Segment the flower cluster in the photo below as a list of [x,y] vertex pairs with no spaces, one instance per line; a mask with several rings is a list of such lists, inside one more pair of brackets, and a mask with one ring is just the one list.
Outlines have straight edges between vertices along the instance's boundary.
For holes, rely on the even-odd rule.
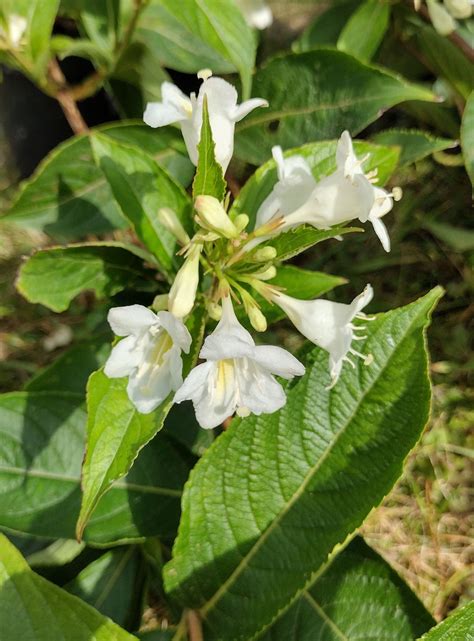
[[[336,383],[345,362],[355,366],[350,356],[362,358],[369,365],[372,357],[355,350],[353,342],[365,338],[358,332],[365,327],[354,323],[356,319],[371,320],[362,311],[373,297],[370,284],[349,305],[324,300],[298,300],[270,282],[277,274],[277,250],[270,244],[279,234],[302,225],[310,225],[318,229],[328,229],[354,219],[371,223],[385,250],[390,251],[390,240],[382,219],[401,195],[397,188],[390,193],[375,185],[376,171],[365,173],[362,167],[367,158],[357,158],[349,133],[345,131],[338,140],[335,157],[336,170],[317,181],[303,156],[284,157],[280,146],[272,149],[279,179],[258,210],[255,228],[248,231],[249,217],[244,214],[230,216],[227,211],[229,198],[223,203],[210,195],[200,195],[194,200],[195,234],[191,239],[175,213],[167,208],[157,212],[157,218],[181,243],[184,259],[167,296],[155,299],[154,311],[138,305],[110,309],[108,320],[114,333],[122,339],[114,347],[105,367],[108,377],[128,377],[128,395],[139,412],[149,413],[169,397],[177,403],[190,399],[193,403],[198,421],[203,428],[214,428],[235,413],[241,416],[274,412],[286,404],[285,392],[275,376],[290,379],[304,374],[305,368],[294,356],[280,347],[257,344],[236,316],[247,316],[255,331],[266,331],[267,321],[258,300],[279,306],[302,335],[329,353],[330,388]],[[205,95],[217,161],[225,172],[232,156],[235,123],[255,108],[267,106],[266,100],[255,98],[238,105],[236,88],[207,71],[199,73],[203,81],[198,95],[185,96],[178,87],[167,82],[162,85],[162,102],[148,104],[144,116],[145,122],[154,127],[177,122],[180,126],[191,160],[197,165]],[[184,322],[196,304],[205,305],[209,317],[218,322],[213,332],[205,338],[199,357],[203,362],[194,367],[183,381],[183,355],[190,352],[192,338]]]

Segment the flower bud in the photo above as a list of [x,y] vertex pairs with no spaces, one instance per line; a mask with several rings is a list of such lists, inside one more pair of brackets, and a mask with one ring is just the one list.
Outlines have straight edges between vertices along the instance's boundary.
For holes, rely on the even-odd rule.
[[167,310],[169,301],[169,294],[160,294],[156,296],[155,297],[151,306],[153,310],[153,311],[157,312]]
[[0,24],[0,36],[7,39],[12,49],[18,49],[27,27],[27,19],[16,14],[12,14],[6,18],[9,18],[5,29]]
[[197,212],[197,219],[200,225],[206,229],[216,232],[229,239],[236,238],[240,232],[230,219],[227,213],[219,201],[215,197],[206,195],[201,195],[196,198],[194,205]]
[[270,246],[266,246],[256,251],[251,258],[252,262],[267,262],[273,260],[277,255],[277,251],[275,247]]
[[247,226],[249,222],[249,217],[245,214],[240,214],[235,218],[234,223],[235,226],[238,230],[240,234]]
[[277,273],[276,267],[274,265],[270,265],[265,269],[259,272],[256,272],[252,274],[253,277],[263,281],[272,280],[270,279],[276,278],[275,277]]
[[222,315],[222,310],[221,306],[216,303],[212,301],[208,300],[206,303],[206,308],[208,313],[210,317],[211,318],[216,321],[219,321]]
[[433,26],[440,35],[448,35],[456,29],[456,23],[453,17],[448,12],[443,5],[435,0],[428,0],[427,5],[428,10]]
[[190,249],[186,259],[176,276],[169,293],[169,301],[168,310],[176,317],[181,318],[189,314],[193,307],[199,281],[199,259],[202,248],[202,244],[193,244]]
[[264,315],[258,307],[255,305],[250,307],[247,311],[248,316],[251,324],[254,329],[259,332],[264,332],[267,328],[267,323],[266,319]]
[[444,4],[446,8],[453,18],[466,19],[470,17],[472,13],[472,6],[470,0],[444,0]]
[[170,207],[165,207],[158,210],[157,218],[160,223],[183,245],[187,245],[190,241],[189,237],[176,214]]

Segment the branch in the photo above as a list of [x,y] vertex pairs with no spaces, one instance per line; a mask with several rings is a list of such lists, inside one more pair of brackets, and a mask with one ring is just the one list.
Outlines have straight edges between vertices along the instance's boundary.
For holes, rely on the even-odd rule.
[[189,641],[203,641],[202,625],[198,613],[194,610],[189,610],[187,613],[187,618],[189,637]]
[[48,64],[48,69],[49,77],[56,87],[55,95],[72,130],[76,134],[81,134],[88,131],[88,127],[82,116],[75,99],[67,83],[63,73],[56,59],[52,58]]

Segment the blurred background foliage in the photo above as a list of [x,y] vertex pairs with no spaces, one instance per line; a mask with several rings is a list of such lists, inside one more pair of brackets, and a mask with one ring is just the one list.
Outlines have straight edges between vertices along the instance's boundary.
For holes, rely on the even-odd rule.
[[[364,138],[390,143],[386,129],[419,129],[450,141],[432,154],[400,167],[390,182],[403,188],[404,196],[387,219],[393,249],[385,255],[374,234],[363,234],[340,243],[333,241],[304,254],[300,265],[346,277],[350,284],[330,295],[347,301],[370,280],[375,289],[378,309],[383,310],[407,303],[438,283],[446,289],[429,332],[434,398],[431,420],[398,485],[366,522],[362,530],[367,542],[379,551],[408,582],[439,621],[454,608],[473,597],[470,570],[472,558],[472,471],[474,440],[473,338],[474,298],[474,229],[471,204],[472,191],[459,146],[461,118],[466,100],[473,88],[473,19],[465,20],[456,31],[445,37],[434,30],[425,6],[417,14],[410,2],[373,3],[374,19],[385,21],[381,40],[370,42],[362,37],[355,44],[344,30],[349,20],[356,21],[361,2],[276,1],[272,3],[275,18],[273,26],[261,36],[258,61],[287,47],[300,52],[315,46],[335,46],[377,63],[435,91],[443,100],[437,103],[407,102],[388,111],[362,133]],[[104,319],[104,305],[86,292],[78,297],[67,312],[55,315],[40,305],[30,305],[15,292],[14,280],[23,255],[52,243],[43,232],[20,229],[0,220],[0,386],[2,391],[19,390],[34,373],[57,357],[69,345],[86,337]],[[45,96],[17,71],[6,70],[0,96],[0,209],[6,213],[21,178],[28,176],[42,157],[71,131],[54,99]],[[89,126],[116,119],[125,114],[139,116],[144,97],[149,99],[167,72],[142,64],[147,76],[144,93],[138,97],[130,88],[130,68],[123,60],[116,77],[81,104],[81,113]],[[77,35],[73,2],[63,3],[63,15],[56,20],[54,32],[58,45]],[[92,71],[85,57],[68,56],[62,69],[68,80],[78,82]],[[231,168],[231,182],[235,193],[253,170],[236,162]],[[298,339],[287,324],[281,323],[272,330],[287,347],[298,347]],[[188,90],[196,86],[195,77],[172,71],[172,78]],[[116,230],[110,236],[120,240],[128,233]]]

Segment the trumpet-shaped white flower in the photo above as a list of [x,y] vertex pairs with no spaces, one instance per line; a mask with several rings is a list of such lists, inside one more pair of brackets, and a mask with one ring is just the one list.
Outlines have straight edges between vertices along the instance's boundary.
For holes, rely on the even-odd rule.
[[268,106],[268,101],[258,98],[250,99],[237,106],[237,91],[233,86],[221,78],[209,77],[203,81],[197,97],[193,92],[189,98],[175,85],[166,81],[161,86],[162,102],[148,103],[144,115],[144,122],[154,128],[176,123],[180,125],[189,156],[192,162],[197,166],[198,160],[198,145],[200,138],[203,114],[203,99],[207,96],[209,119],[215,147],[216,160],[220,163],[225,173],[233,153],[235,123],[242,119],[255,108],[259,107]]
[[176,391],[183,383],[181,351],[188,353],[192,342],[189,332],[181,320],[174,317],[170,312],[162,311],[156,314],[144,306],[136,305],[112,308],[108,314],[108,321],[115,335],[125,337],[113,349],[105,365],[104,372],[110,378],[129,377],[127,392],[131,401],[139,412],[145,414],[152,412],[172,391]]
[[305,368],[298,360],[284,349],[274,346],[256,346],[249,332],[245,330],[236,318],[230,298],[223,299],[222,310],[222,317],[213,333],[207,337],[199,356],[207,361],[192,370],[175,396],[175,402],[179,403],[185,400],[193,400],[197,420],[203,428],[212,428],[217,426],[236,411],[241,417],[251,414],[273,413],[285,405],[286,399],[285,392],[273,375],[278,375],[288,379],[304,374]]
[[273,16],[270,8],[264,0],[236,0],[236,4],[240,8],[245,19],[249,26],[262,30],[270,26],[273,21]]
[[308,201],[317,183],[306,160],[302,156],[296,155],[284,159],[281,147],[276,145],[272,150],[272,154],[277,166],[278,181],[269,195],[260,206],[257,212],[256,227],[261,226],[276,216],[287,216],[301,207]]
[[355,335],[356,330],[363,329],[363,326],[355,326],[352,322],[354,318],[369,318],[360,312],[370,302],[373,296],[372,286],[367,285],[363,292],[353,300],[351,304],[343,304],[320,299],[312,300],[301,300],[279,293],[274,294],[273,301],[282,308],[302,335],[329,353],[329,365],[332,382],[331,387],[337,382],[344,362],[354,365],[347,354],[351,354],[363,358],[368,365],[370,357],[360,353],[350,346],[353,340],[359,340],[364,337]]
[[[291,175],[298,175],[298,180],[291,180],[286,177],[280,179],[269,198],[262,205],[258,213],[262,222],[266,222],[273,208],[272,216],[283,215],[283,222],[278,231],[283,231],[305,223],[320,229],[325,229],[357,218],[362,222],[370,221],[385,250],[390,251],[390,242],[387,230],[381,219],[386,214],[393,208],[393,200],[400,198],[400,189],[389,193],[371,183],[371,174],[366,176],[361,167],[365,159],[359,160],[355,154],[349,133],[345,130],[339,139],[336,154],[337,170],[317,183],[313,179],[315,186],[309,194],[310,178],[304,180],[293,170]],[[299,207],[294,206],[299,202]]]

